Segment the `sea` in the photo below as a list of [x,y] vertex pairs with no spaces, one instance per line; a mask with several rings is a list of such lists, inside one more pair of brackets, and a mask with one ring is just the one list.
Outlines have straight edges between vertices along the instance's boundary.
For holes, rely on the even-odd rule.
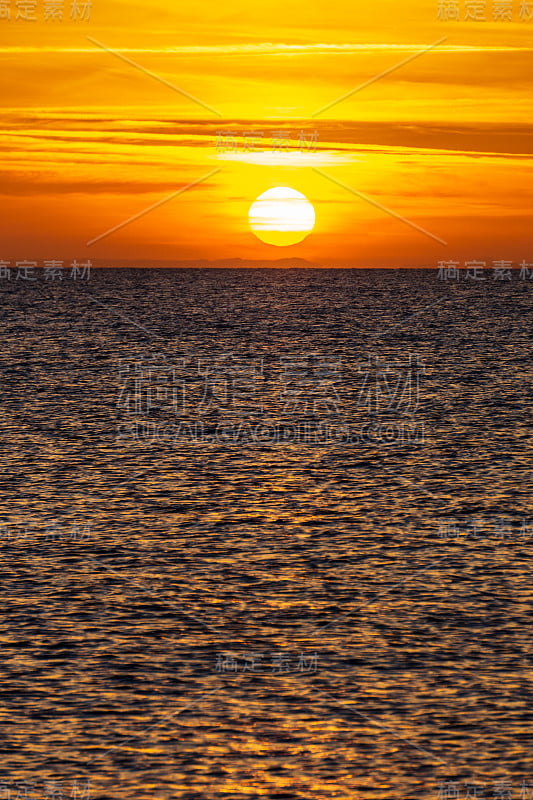
[[2,578],[0,796],[6,800],[197,799],[438,800],[442,798],[533,798],[531,754],[531,564],[533,555],[531,302],[533,279],[519,272],[455,276],[432,269],[99,269],[87,274],[41,270],[2,277],[0,549]]

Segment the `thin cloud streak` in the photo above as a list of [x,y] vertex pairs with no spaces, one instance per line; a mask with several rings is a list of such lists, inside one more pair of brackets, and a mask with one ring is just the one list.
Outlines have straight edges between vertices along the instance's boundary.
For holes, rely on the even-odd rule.
[[[423,49],[424,45],[415,43],[410,44],[358,43],[325,43],[291,44],[266,42],[257,44],[228,45],[181,46],[153,48],[143,47],[120,47],[120,53],[191,55],[214,54],[212,55],[253,54],[262,55],[292,53],[298,54],[343,53],[347,54],[374,51],[409,52]],[[97,53],[102,49],[107,49],[91,38],[86,38],[96,43],[98,47],[67,47],[47,45],[43,46],[0,46],[0,53],[12,54],[31,53]],[[533,52],[533,47],[496,45],[444,45],[438,52],[457,53],[480,53]]]
[[123,53],[108,47],[108,46],[89,36],[85,37],[98,47],[122,60],[126,63],[150,77],[156,80],[176,92],[209,111],[219,117],[223,117],[220,112],[198,98],[159,75],[149,70],[143,66],[123,55]]

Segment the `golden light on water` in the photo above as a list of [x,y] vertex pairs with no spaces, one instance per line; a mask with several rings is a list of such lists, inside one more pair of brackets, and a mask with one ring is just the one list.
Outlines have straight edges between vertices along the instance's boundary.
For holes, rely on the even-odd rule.
[[249,210],[249,224],[255,235],[263,242],[278,246],[286,246],[296,244],[304,240],[313,229],[315,224],[315,214],[314,207],[303,194],[289,187],[276,187],[266,191],[258,197]]

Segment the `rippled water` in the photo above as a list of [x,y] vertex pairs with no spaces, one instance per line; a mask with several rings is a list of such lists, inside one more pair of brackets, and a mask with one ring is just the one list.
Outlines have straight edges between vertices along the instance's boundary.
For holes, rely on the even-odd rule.
[[[531,389],[530,323],[532,281],[442,282],[433,271],[245,270],[101,270],[88,282],[0,282],[3,295],[2,400],[2,578],[5,612],[2,640],[2,781],[16,799],[15,783],[35,784],[34,797],[52,797],[51,780],[70,798],[73,781],[87,781],[93,798],[438,798],[440,782],[451,782],[466,797],[465,783],[484,785],[487,798],[504,778],[519,798],[523,781],[532,786],[529,703],[531,698]],[[419,389],[405,377],[409,356],[418,357]],[[333,425],[332,440],[293,433]],[[265,431],[279,431],[284,441],[261,440]],[[393,384],[401,389],[392,408],[387,406]],[[390,435],[417,425],[415,437]]]

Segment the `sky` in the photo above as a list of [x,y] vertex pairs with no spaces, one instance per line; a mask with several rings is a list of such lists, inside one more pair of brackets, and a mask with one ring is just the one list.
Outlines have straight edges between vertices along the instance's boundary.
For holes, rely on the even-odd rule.
[[[274,0],[268,3],[152,0],[144,3],[98,0],[72,8],[72,0],[36,0],[32,19],[18,19],[17,0],[5,0],[12,19],[0,18],[1,139],[0,200],[3,223],[0,259],[193,260],[302,258],[320,266],[436,266],[440,261],[499,260],[532,262],[533,140],[533,2],[498,0],[484,2],[423,0],[360,2],[314,3]],[[276,187],[288,187],[307,196],[316,214],[315,229],[300,243],[282,247],[260,241],[248,225],[248,209],[262,193]],[[46,18],[52,5],[63,8],[64,20]],[[465,19],[475,13],[485,19]]]

